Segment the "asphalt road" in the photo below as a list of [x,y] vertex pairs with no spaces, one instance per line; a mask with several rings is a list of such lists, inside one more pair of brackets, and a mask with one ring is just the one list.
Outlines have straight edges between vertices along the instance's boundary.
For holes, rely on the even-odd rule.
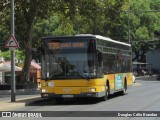
[[[27,112],[37,111],[41,112],[42,111],[65,111],[69,113],[67,114],[71,114],[75,112],[73,111],[86,111],[87,114],[93,114],[94,117],[83,117],[83,113],[82,115],[77,115],[81,117],[67,117],[67,115],[61,112],[56,114],[58,114],[63,117],[55,117],[54,119],[63,120],[72,120],[79,119],[77,120],[92,119],[96,119],[94,120],[100,119],[109,120],[107,119],[115,120],[113,119],[120,120],[128,120],[132,119],[139,120],[160,120],[160,118],[156,117],[103,117],[104,111],[119,111],[120,113],[124,111],[128,112],[133,111],[148,111],[152,113],[154,111],[160,111],[160,81],[158,81],[151,79],[143,79],[145,80],[140,79],[142,80],[137,80],[135,84],[132,87],[127,90],[127,94],[122,96],[118,94],[111,95],[109,99],[106,101],[102,101],[90,99],[72,99],[66,100],[62,103],[59,104],[54,101],[44,101],[42,102],[29,105],[23,108],[17,109],[12,110],[15,111],[19,111],[17,112],[24,111],[29,111]],[[47,118],[41,117],[43,118],[29,118],[32,119],[52,119],[54,118],[49,117]],[[92,112],[95,111],[103,111],[98,113],[102,114],[99,116],[101,117],[96,116],[96,112]],[[17,118],[15,120],[19,119],[21,118]],[[64,118],[63,115],[66,115]],[[87,112],[88,111],[90,111],[91,112]],[[75,113],[78,114],[80,113]]]

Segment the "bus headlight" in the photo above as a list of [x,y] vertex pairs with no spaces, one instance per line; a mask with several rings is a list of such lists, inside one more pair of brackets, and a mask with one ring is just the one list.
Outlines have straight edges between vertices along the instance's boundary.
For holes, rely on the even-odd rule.
[[96,88],[89,88],[89,90],[88,88],[89,92],[95,92],[96,90]]
[[49,91],[45,89],[44,89],[40,90],[43,92],[41,93],[45,93]]

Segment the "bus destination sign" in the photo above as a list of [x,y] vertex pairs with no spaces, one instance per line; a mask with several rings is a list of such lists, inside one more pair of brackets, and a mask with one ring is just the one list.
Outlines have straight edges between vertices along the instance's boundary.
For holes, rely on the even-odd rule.
[[50,49],[65,49],[78,48],[86,48],[86,42],[52,42],[48,43],[49,50]]

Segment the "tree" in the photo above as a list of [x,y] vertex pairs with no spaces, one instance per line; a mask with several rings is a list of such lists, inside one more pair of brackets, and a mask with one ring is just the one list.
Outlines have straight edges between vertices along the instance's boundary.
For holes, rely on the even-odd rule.
[[[159,10],[159,0],[150,1],[144,0],[138,0],[130,1],[130,5],[127,0],[48,0],[44,1],[40,0],[15,0],[15,34],[16,38],[20,45],[20,50],[24,50],[25,57],[24,62],[23,75],[23,80],[29,80],[29,68],[32,57],[33,48],[37,48],[40,44],[40,38],[43,36],[55,36],[70,35],[86,33],[89,34],[98,34],[111,37],[116,40],[127,42],[128,40],[128,20],[130,21],[131,35],[132,41],[144,41],[158,39],[155,33],[155,30],[160,30],[160,24],[159,20],[160,14],[157,12],[144,12],[146,11],[155,10]],[[9,0],[3,0],[3,6],[0,10],[0,24],[0,38],[4,41],[8,39],[10,28],[10,24],[8,24],[10,19],[10,4]]]
[[131,60],[133,61],[137,60],[139,62],[145,62],[144,59],[145,59],[144,56],[148,51],[153,51],[160,50],[160,40],[156,40],[154,41],[140,41],[132,42],[132,51],[134,51],[135,55],[135,57]]
[[157,30],[154,31],[155,36],[157,36],[160,41],[160,29],[159,31]]
[[[55,13],[55,11],[52,12],[50,17],[46,19],[37,19],[37,22],[34,27],[34,39],[36,36],[36,39],[40,39],[40,36],[55,36],[60,35],[60,36],[64,35],[85,34],[98,34],[106,36],[110,36],[110,35],[114,36],[114,33],[117,33],[116,35],[118,35],[118,33],[121,33],[120,30],[116,29],[117,28],[118,28],[120,23],[118,15],[119,17],[119,12],[114,13],[114,11],[121,11],[123,4],[125,0],[114,1],[106,0],[86,0],[88,1],[80,0],[75,0],[77,1],[69,0],[60,0],[60,2],[56,4],[58,12]],[[115,30],[116,30],[120,32],[116,32],[115,32]],[[110,16],[111,17],[113,18],[111,20]],[[111,14],[111,12],[113,13],[115,14]],[[114,28],[114,29],[112,29],[110,28]]]
[[32,1],[30,0],[16,0],[15,3],[15,23],[16,29],[15,27],[16,34],[19,39],[20,43],[23,43],[19,46],[22,47],[23,47],[22,45],[24,44],[24,55],[25,53],[24,66],[22,72],[22,78],[24,81],[29,80],[29,70],[32,58],[32,43],[33,39],[32,38],[33,36],[34,26],[36,18],[45,18],[49,16],[50,14],[50,10],[51,12],[55,4],[56,1],[50,0],[45,1],[37,0]]
[[1,2],[0,7],[0,24],[1,22],[0,27],[0,43],[1,45],[0,46],[1,50],[7,50],[3,47],[5,46],[5,41],[8,39],[10,30],[8,29],[10,28],[8,23],[10,23],[9,19],[10,17],[9,10],[10,12],[9,7],[9,5],[7,0],[4,0],[0,1]]
[[[11,60],[11,53],[9,49],[8,51],[0,52],[0,57],[1,57],[5,58],[3,59],[7,61]],[[16,54],[15,59],[18,61],[23,61],[24,59],[24,51],[16,50],[15,53]]]
[[132,45],[133,51],[135,54],[136,55],[134,59],[133,57],[133,61],[136,60],[140,62],[144,62],[143,60],[144,55],[148,52],[146,51],[153,51],[157,49],[157,41],[155,40],[158,40],[156,36],[155,35],[155,30],[159,29],[159,27],[160,25],[158,16],[160,16],[160,13],[156,12],[153,12],[159,9],[157,5],[159,2],[156,0],[153,2],[154,1],[140,0],[133,0],[135,1],[130,1],[130,10],[131,10],[129,18],[131,24],[130,25],[131,31]]

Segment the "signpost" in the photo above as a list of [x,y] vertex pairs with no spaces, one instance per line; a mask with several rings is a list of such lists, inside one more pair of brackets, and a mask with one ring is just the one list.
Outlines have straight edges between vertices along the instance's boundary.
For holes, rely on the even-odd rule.
[[10,49],[11,51],[11,102],[15,102],[16,98],[15,97],[15,90],[16,92],[15,85],[15,48],[18,48],[19,46],[19,45],[14,36],[14,0],[10,0],[11,4],[11,34],[8,40],[5,45],[5,47]]
[[19,46],[19,45],[15,38],[13,34],[11,34],[8,40],[5,45],[6,48],[10,48],[10,50],[15,49],[13,48],[18,48]]
[[16,100],[15,95],[16,90],[15,83],[15,50],[14,52],[15,48],[18,48],[19,46],[19,45],[15,38],[13,34],[11,34],[8,40],[5,45],[5,47],[10,49],[11,51],[11,102],[15,102],[16,101],[15,98]]

